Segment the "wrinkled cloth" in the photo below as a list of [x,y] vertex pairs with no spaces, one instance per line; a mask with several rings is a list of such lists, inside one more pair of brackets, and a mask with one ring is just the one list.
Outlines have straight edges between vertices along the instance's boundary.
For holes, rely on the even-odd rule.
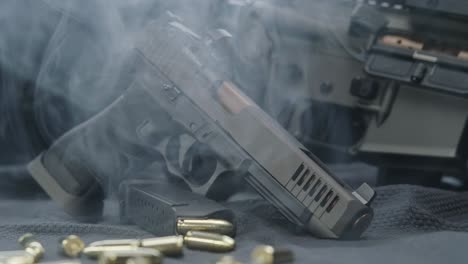
[[[278,211],[262,199],[253,199],[231,202],[224,204],[235,211],[238,221],[237,248],[232,254],[240,260],[248,262],[251,250],[258,244],[270,244],[291,249],[297,258],[295,263],[466,263],[465,252],[468,241],[468,205],[468,193],[460,193],[407,185],[396,185],[377,188],[378,195],[373,204],[375,215],[374,221],[361,240],[355,241],[339,241],[318,239],[298,231],[286,221]],[[117,202],[107,201],[103,221],[93,224],[79,223],[62,212],[56,204],[47,199],[21,200],[12,198],[0,201],[0,250],[19,249],[15,239],[27,232],[35,233],[47,249],[45,260],[53,260],[63,258],[57,252],[59,238],[71,234],[78,234],[87,242],[105,239],[147,237],[151,235],[138,227],[119,223]],[[183,258],[167,258],[164,263],[212,263],[223,255],[211,253],[186,250]],[[93,262],[83,257],[84,264]]]

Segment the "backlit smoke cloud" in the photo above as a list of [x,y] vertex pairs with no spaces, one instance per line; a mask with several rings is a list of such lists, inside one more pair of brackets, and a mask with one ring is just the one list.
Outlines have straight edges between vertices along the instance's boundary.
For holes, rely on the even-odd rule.
[[[183,19],[185,23],[195,30],[203,31],[211,28],[226,27],[234,35],[233,42],[237,57],[228,63],[233,64],[233,77],[252,98],[276,118],[279,114],[284,104],[314,91],[317,79],[310,80],[310,74],[321,61],[315,61],[315,66],[311,66],[307,54],[301,51],[313,48],[311,40],[318,41],[321,25],[313,22],[325,19],[331,7],[323,4],[312,7],[310,2],[317,3],[321,1],[264,1],[269,4],[275,3],[286,10],[314,10],[314,20],[295,20],[280,12],[264,9],[259,13],[243,10],[255,1],[224,0],[156,0],[77,1],[71,0],[13,0],[0,2],[0,66],[3,71],[27,83],[20,88],[16,83],[2,86],[1,106],[6,116],[0,122],[0,141],[12,141],[18,147],[18,158],[12,162],[26,162],[68,130],[91,117],[113,102],[132,83],[130,61],[136,37],[149,21],[156,19],[167,10],[171,10]],[[99,145],[82,146],[88,155],[100,160],[100,166],[120,173],[133,174],[133,167],[112,158],[99,156]],[[31,104],[28,114],[31,122],[25,121],[25,114],[17,111],[19,104]],[[124,127],[132,124],[123,117],[117,122]],[[303,35],[303,39],[290,42],[291,36]],[[304,19],[311,16],[305,12],[299,16]],[[295,45],[300,42],[291,54],[290,44]],[[113,142],[114,146],[121,143]]]
[[[125,77],[126,61],[130,55],[135,36],[149,20],[156,19],[165,9],[184,7],[183,11],[189,15],[188,11],[198,14],[203,14],[186,6],[190,2],[199,10],[205,10],[205,4],[198,0],[196,5],[191,1],[181,1],[180,5],[175,1],[125,0],[109,1],[90,1],[85,4],[79,1],[44,0],[36,1],[18,0],[20,1],[3,1],[0,5],[0,63],[3,74],[2,79],[1,104],[3,116],[0,125],[0,138],[2,142],[13,141],[12,147],[18,157],[8,159],[9,162],[24,162],[36,154],[44,146],[30,138],[30,134],[39,133],[48,144],[73,126],[85,120],[112,102],[126,87],[129,80]],[[33,112],[37,127],[26,124],[21,104],[33,104]]]

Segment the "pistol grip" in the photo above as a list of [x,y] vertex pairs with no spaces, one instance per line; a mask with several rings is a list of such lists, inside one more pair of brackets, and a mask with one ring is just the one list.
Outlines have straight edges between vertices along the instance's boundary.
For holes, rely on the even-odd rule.
[[[103,200],[108,192],[114,191],[123,179],[131,176],[131,173],[145,168],[160,158],[157,151],[141,142],[137,130],[148,120],[156,119],[160,121],[165,120],[162,112],[142,90],[130,87],[126,92],[104,110],[87,121],[79,125],[63,135],[49,148],[28,165],[28,169],[32,176],[51,197],[62,205],[68,214],[75,216],[100,216],[103,205]],[[169,127],[166,122],[162,129]]]
[[[61,205],[68,214],[77,217],[91,217],[90,220],[98,219],[101,216],[103,208],[103,201],[104,195],[101,187],[95,179],[90,177],[88,180],[90,181],[87,190],[83,193],[75,194],[68,191],[69,187],[61,184],[55,177],[60,177],[64,174],[51,174],[47,168],[43,164],[44,152],[28,164],[28,169],[34,178],[39,184],[49,195],[52,199],[61,203]],[[63,165],[64,164],[57,164],[64,173],[68,174],[66,178],[73,177]]]

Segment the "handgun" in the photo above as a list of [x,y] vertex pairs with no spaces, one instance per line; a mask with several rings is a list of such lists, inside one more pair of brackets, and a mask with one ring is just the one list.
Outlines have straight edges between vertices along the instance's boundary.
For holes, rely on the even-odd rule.
[[229,79],[229,68],[222,51],[223,44],[232,37],[227,31],[218,29],[201,34],[192,30],[175,16],[168,15],[149,24],[142,32],[135,46],[133,64],[135,74],[133,82],[119,98],[97,115],[66,133],[49,148],[28,165],[29,171],[43,188],[70,213],[78,216],[98,214],[102,208],[102,200],[109,186],[148,166],[162,153],[170,171],[185,182],[193,192],[209,195],[215,185],[218,192],[229,191],[232,187],[227,180],[234,173],[234,178],[242,177],[292,223],[318,237],[352,239],[359,238],[371,222],[373,211],[369,204],[375,195],[375,191],[365,183],[354,191],[328,170],[326,166],[241,91],[234,82]]

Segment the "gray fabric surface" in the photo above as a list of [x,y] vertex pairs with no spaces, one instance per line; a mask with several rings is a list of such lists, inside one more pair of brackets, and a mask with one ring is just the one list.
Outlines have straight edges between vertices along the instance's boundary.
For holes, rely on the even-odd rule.
[[[255,245],[265,243],[288,248],[294,251],[298,263],[466,263],[465,250],[468,240],[468,233],[461,232],[468,230],[468,194],[451,192],[412,186],[390,186],[377,188],[379,195],[374,204],[375,212],[375,220],[362,240],[352,241],[319,240],[304,234],[297,233],[276,210],[265,202],[257,199],[226,203],[237,213],[238,221],[237,249],[232,254],[244,261],[248,261],[250,252]],[[104,239],[115,238],[144,237],[152,236],[137,227],[120,225],[118,218],[118,209],[116,203],[108,200],[103,221],[95,224],[86,224],[78,223],[66,215],[53,203],[46,199],[27,200],[5,199],[0,202],[0,250],[18,249],[16,242],[17,237],[26,232],[32,232],[42,240],[47,249],[46,260],[62,259],[57,252],[59,238],[72,233],[80,235],[87,242]],[[177,259],[166,259],[164,263],[212,263],[222,255],[218,254],[185,250],[184,257]],[[83,257],[85,263],[90,261]]]

